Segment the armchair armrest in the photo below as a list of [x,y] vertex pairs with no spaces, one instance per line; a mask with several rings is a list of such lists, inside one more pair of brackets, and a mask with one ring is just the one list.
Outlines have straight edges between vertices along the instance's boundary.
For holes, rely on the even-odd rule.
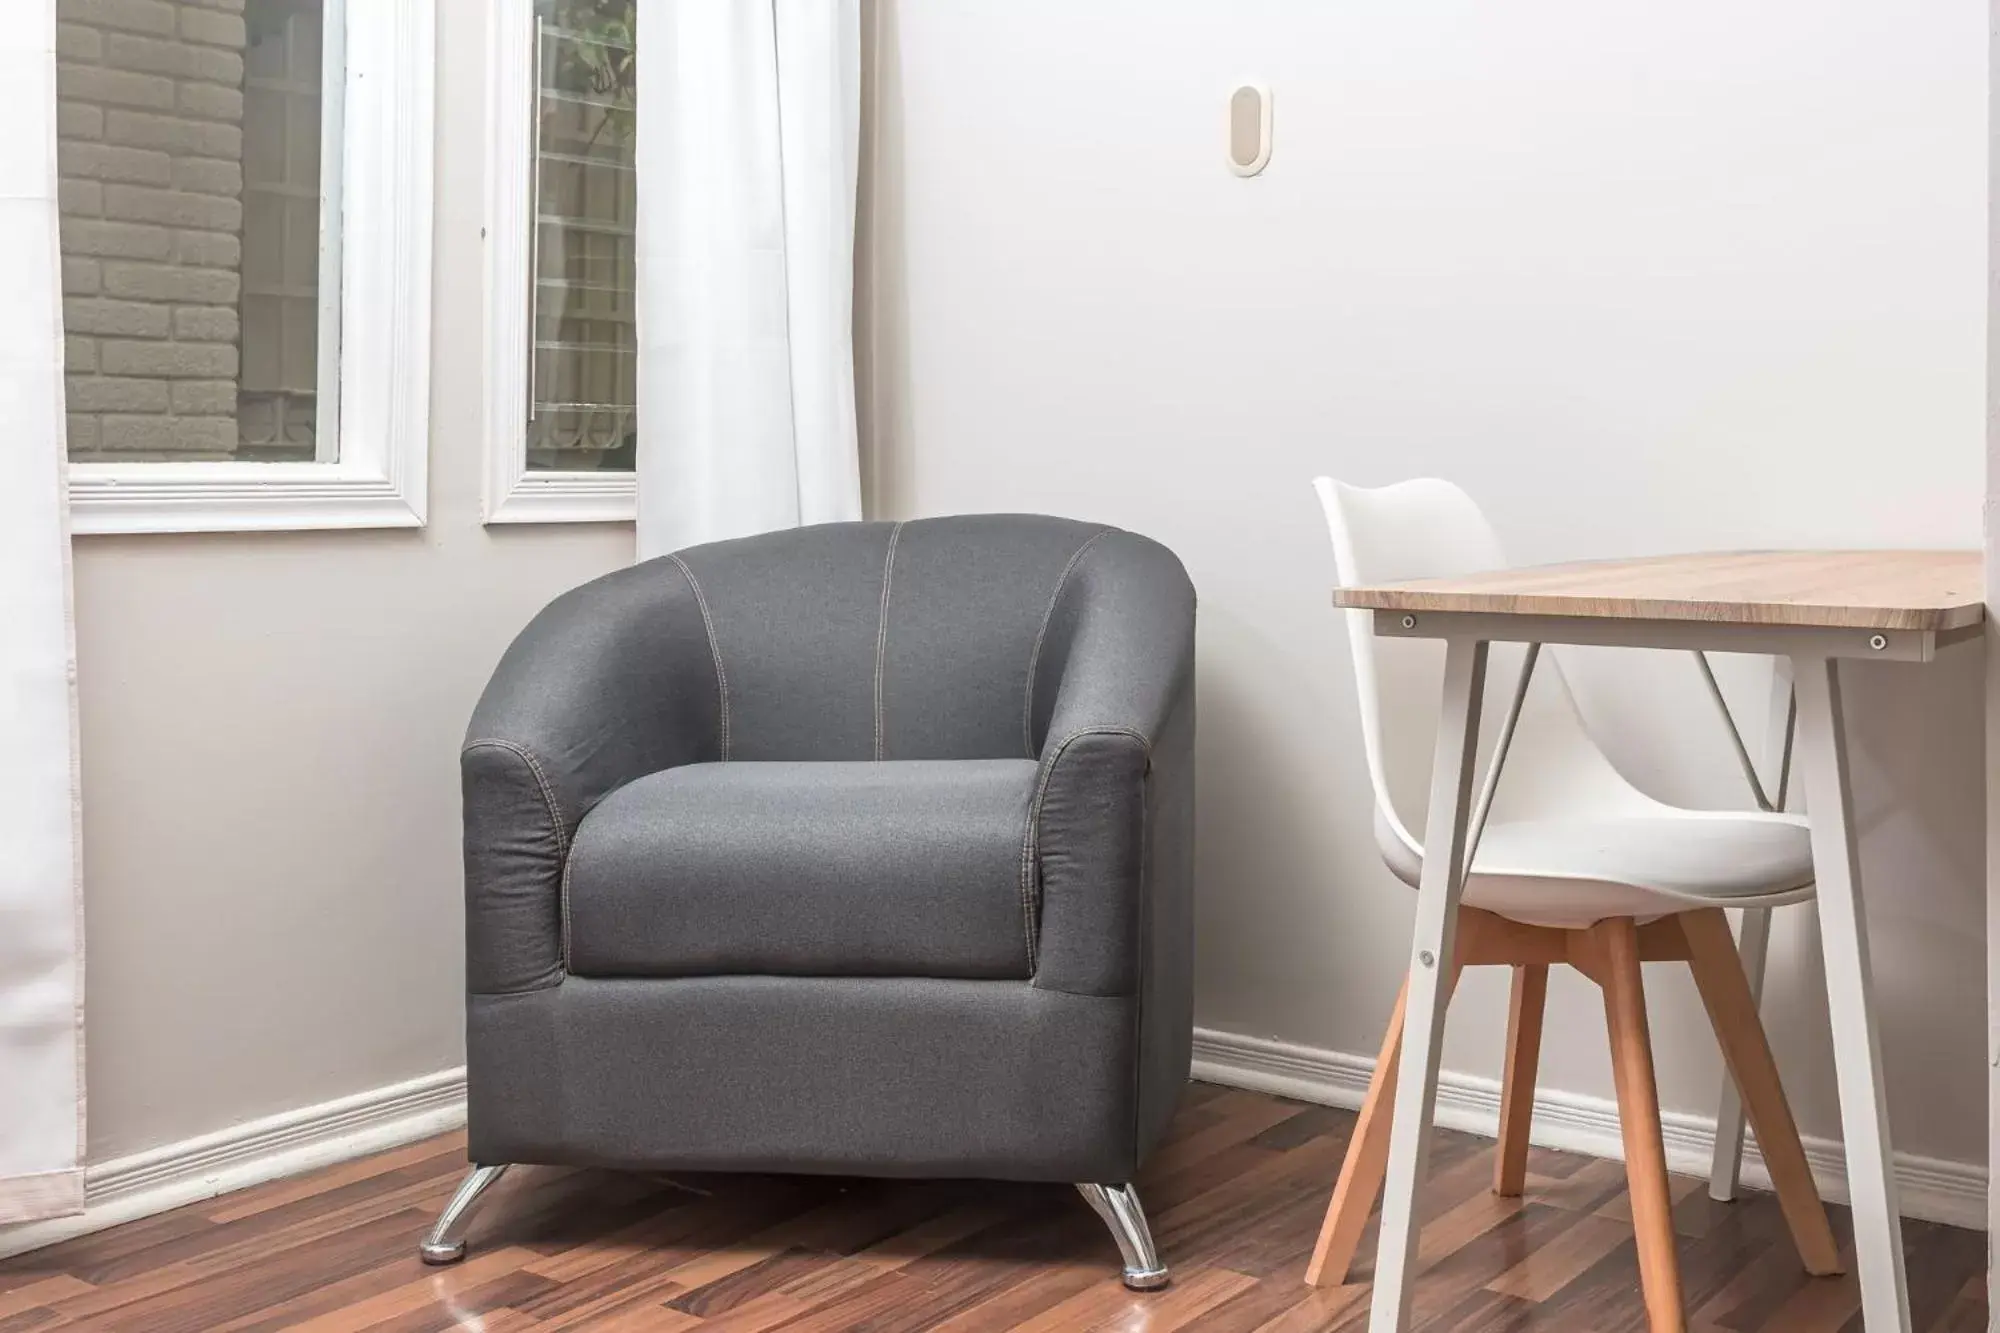
[[703,608],[683,567],[670,556],[606,576],[566,593],[535,617],[507,649],[474,711],[462,754],[468,991],[484,995],[539,989],[560,983],[567,969],[560,894],[570,842],[582,817],[609,792],[649,772],[719,757],[720,683]]
[[1116,530],[1103,533],[1082,552],[1055,596],[1030,692],[1029,729],[1041,766],[1023,863],[1040,906],[1034,958],[1036,985],[1086,995],[1136,995],[1155,951],[1188,930],[1193,784],[1195,594],[1185,572],[1171,552],[1147,539]]

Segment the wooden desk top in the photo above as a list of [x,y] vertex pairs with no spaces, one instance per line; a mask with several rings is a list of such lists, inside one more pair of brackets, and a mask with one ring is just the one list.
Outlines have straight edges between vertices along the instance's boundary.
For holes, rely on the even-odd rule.
[[1976,551],[1859,550],[1708,553],[1529,567],[1379,586],[1335,589],[1335,606],[1407,612],[1463,612],[1865,629],[1946,631],[1978,624],[1984,619],[1982,556]]

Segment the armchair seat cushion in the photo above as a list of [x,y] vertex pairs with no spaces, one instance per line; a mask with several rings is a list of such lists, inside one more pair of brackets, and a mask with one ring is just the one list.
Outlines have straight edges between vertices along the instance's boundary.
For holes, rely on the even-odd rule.
[[875,762],[743,762],[690,764],[651,774],[613,791],[580,822],[569,857],[564,910],[570,972],[600,978],[760,975],[1025,979],[1031,975],[1029,933],[1034,928],[1032,888],[1024,872],[1024,841],[1038,769],[1028,758]]

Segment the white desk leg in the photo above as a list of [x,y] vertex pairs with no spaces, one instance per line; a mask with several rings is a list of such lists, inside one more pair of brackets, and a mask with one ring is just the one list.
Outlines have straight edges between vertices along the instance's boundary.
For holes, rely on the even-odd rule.
[[1811,826],[1812,847],[1864,1324],[1873,1333],[1911,1329],[1897,1187],[1893,1172],[1879,1039],[1872,1001],[1867,931],[1862,903],[1840,685],[1836,659],[1794,659],[1800,714],[1799,747]]
[[[1777,658],[1773,664],[1763,763],[1766,773],[1765,790],[1775,809],[1786,809],[1792,756],[1795,699],[1792,666],[1788,659]],[[1738,1191],[1744,1146],[1745,1117],[1738,1088],[1725,1067],[1721,1084],[1709,1190],[1711,1199],[1731,1201]],[[1772,909],[1745,909],[1738,913],[1737,946],[1752,999],[1761,1002],[1772,920]]]
[[[1745,1118],[1738,1088],[1725,1067],[1722,1080],[1709,1186],[1710,1198],[1725,1202],[1734,1199],[1739,1184],[1744,1145]],[[1767,958],[1772,909],[1742,909],[1736,942],[1753,1002],[1761,999]]]
[[1382,1206],[1370,1321],[1372,1333],[1407,1333],[1419,1227],[1416,1201],[1427,1161],[1446,1006],[1448,1002],[1458,903],[1461,892],[1487,655],[1485,642],[1448,640],[1442,709],[1435,747],[1399,1069]]

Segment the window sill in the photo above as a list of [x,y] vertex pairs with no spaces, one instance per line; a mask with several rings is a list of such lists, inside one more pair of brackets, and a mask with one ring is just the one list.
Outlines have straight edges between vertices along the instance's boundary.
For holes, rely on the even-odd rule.
[[636,479],[632,473],[552,472],[522,472],[510,477],[492,477],[485,520],[487,524],[569,523],[588,522],[632,522],[636,516]]
[[308,530],[419,527],[424,523],[423,487],[410,488],[403,478],[324,463],[222,463],[170,464],[81,464],[70,467],[71,529],[77,535],[194,532]]

